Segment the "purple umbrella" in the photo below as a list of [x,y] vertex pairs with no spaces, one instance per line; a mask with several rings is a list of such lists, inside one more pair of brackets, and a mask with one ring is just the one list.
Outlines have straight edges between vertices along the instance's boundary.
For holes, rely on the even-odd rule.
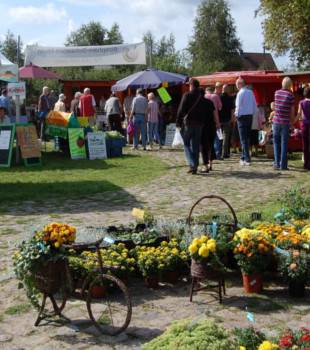
[[172,86],[181,84],[185,83],[188,77],[185,75],[174,73],[167,72],[155,69],[149,68],[148,69],[133,74],[121,80],[117,81],[115,85],[112,86],[112,91],[123,91],[129,88],[137,89],[138,88],[149,89],[153,89],[158,87],[164,82],[168,83],[168,86]]
[[30,64],[28,65],[20,68],[19,71],[19,77],[21,78],[40,79],[60,79],[59,75],[51,71],[49,71],[40,67],[35,65]]

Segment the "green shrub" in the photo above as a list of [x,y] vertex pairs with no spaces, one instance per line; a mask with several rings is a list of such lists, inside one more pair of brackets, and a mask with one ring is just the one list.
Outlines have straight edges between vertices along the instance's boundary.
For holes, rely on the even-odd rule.
[[226,332],[223,328],[216,325],[213,321],[207,320],[194,321],[192,320],[182,320],[174,323],[160,336],[154,339],[142,347],[142,350],[203,350],[235,350],[237,347],[230,337],[228,332]]
[[248,327],[250,328],[236,328],[233,333],[234,333],[237,345],[238,344],[246,348],[246,350],[257,350],[259,346],[266,338],[264,334],[256,330],[252,327]]
[[304,188],[300,186],[295,186],[285,192],[285,193],[281,199],[281,203],[283,208],[285,219],[306,219],[310,218],[310,188]]

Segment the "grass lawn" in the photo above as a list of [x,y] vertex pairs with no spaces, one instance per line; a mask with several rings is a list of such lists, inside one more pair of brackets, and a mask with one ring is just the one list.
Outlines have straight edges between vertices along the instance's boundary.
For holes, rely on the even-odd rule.
[[147,182],[163,174],[168,168],[160,159],[143,154],[143,157],[139,155],[126,155],[120,158],[115,158],[104,160],[72,160],[61,153],[51,152],[47,152],[43,154],[43,167],[35,167],[15,166],[11,168],[0,169],[0,191],[1,205],[24,200],[45,201],[50,199],[81,198],[110,191],[115,191],[130,186]]

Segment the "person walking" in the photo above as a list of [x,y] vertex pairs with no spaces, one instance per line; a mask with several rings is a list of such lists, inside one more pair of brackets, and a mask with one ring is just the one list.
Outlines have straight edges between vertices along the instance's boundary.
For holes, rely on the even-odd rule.
[[134,130],[133,149],[138,149],[139,138],[141,132],[141,138],[143,150],[146,150],[146,124],[148,108],[148,101],[143,95],[143,90],[139,87],[136,92],[136,96],[133,100],[131,113],[130,116],[130,120],[133,120]]
[[159,144],[159,148],[161,148],[159,137],[158,128],[159,116],[158,118],[159,111],[158,104],[156,100],[155,101],[155,96],[152,92],[147,95],[148,97],[148,110],[147,121],[148,137],[148,141],[150,149],[152,149],[154,139]]
[[121,119],[122,107],[119,99],[114,92],[112,92],[110,97],[106,102],[105,107],[105,111],[108,121],[110,128],[110,130],[117,131],[121,133],[123,132],[121,121]]
[[285,77],[282,81],[282,89],[275,91],[275,113],[273,119],[273,127],[274,149],[274,163],[273,165],[275,170],[288,170],[287,153],[289,134],[290,125],[293,126],[295,117],[294,98],[292,91],[292,81],[289,77]]
[[238,78],[236,82],[236,86],[238,90],[236,101],[235,115],[237,119],[237,123],[240,137],[241,149],[240,165],[250,165],[251,161],[249,149],[251,130],[253,116],[256,111],[257,107],[255,98],[252,90],[251,90],[246,87],[244,79]]
[[[130,114],[131,114],[133,99],[132,92],[131,88],[130,90],[129,88],[125,98],[124,99],[123,105],[123,109],[125,117],[125,124],[126,128],[128,127],[130,120]],[[132,144],[133,142],[133,135],[131,134],[127,134],[127,140],[128,144]]]
[[79,107],[81,115],[81,116],[86,117],[88,118],[88,122],[90,126],[95,126],[96,103],[94,96],[91,93],[89,88],[85,88],[83,94],[80,98],[79,103]]
[[303,94],[305,98],[300,102],[298,112],[298,117],[303,119],[302,120],[302,135],[303,143],[304,165],[304,169],[310,170],[310,88],[306,87]]
[[204,125],[207,112],[210,105],[204,97],[204,91],[198,87],[200,86],[198,79],[191,78],[189,81],[189,92],[185,93],[183,96],[177,112],[176,125],[180,130],[184,143],[184,152],[189,168],[188,173],[193,174],[197,174],[197,171],[199,163],[199,150],[201,139],[202,130]]
[[219,114],[219,118],[221,126],[223,137],[222,148],[222,152],[221,157],[224,159],[230,157],[230,149],[232,130],[234,119],[234,109],[235,109],[233,97],[229,95],[229,86],[225,84],[223,88],[221,96],[222,108]]

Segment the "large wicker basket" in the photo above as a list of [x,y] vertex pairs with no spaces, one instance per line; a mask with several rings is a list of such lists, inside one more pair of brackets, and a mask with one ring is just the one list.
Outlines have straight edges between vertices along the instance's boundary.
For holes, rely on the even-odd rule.
[[207,264],[203,264],[198,262],[193,259],[191,261],[191,276],[195,278],[203,280],[203,279],[207,279],[213,281],[217,281],[223,279],[224,272],[222,270],[214,268],[213,266]]
[[63,259],[55,261],[50,261],[40,267],[40,269],[36,272],[35,277],[35,283],[36,287],[40,292],[45,293],[49,295],[52,295],[60,291],[60,290],[65,283],[66,279],[67,264],[67,260]]

